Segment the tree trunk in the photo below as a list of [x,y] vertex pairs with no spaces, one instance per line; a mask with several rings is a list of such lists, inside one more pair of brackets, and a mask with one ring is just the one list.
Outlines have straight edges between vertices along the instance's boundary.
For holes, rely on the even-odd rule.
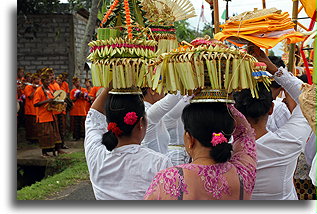
[[87,25],[85,30],[84,37],[81,43],[81,45],[82,45],[78,54],[75,71],[75,76],[80,77],[82,73],[83,75],[84,69],[84,67],[86,60],[88,49],[88,44],[90,41],[95,31],[97,17],[98,11],[98,2],[101,0],[92,0],[92,5],[91,7]]

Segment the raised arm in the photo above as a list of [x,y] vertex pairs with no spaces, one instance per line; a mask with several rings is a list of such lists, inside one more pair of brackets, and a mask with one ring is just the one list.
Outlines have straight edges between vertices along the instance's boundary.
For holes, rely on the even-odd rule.
[[165,96],[165,97],[158,101],[149,108],[146,113],[149,120],[149,123],[157,124],[164,116],[167,113],[182,99],[182,96],[180,94],[176,95],[169,94]]
[[102,137],[103,135],[106,131],[107,124],[106,120],[106,116],[102,113],[104,113],[104,107],[106,99],[107,98],[109,89],[105,89],[98,97],[92,105],[92,106],[87,115],[85,123],[85,139],[84,143],[86,159],[88,164],[92,163],[94,159],[94,156],[95,152],[101,148],[106,149],[102,144]]
[[248,53],[252,55],[260,62],[264,62],[267,66],[267,71],[274,75],[274,78],[277,83],[280,84],[293,99],[297,104],[299,103],[298,98],[301,93],[300,89],[303,83],[301,80],[294,76],[290,73],[284,68],[282,67],[278,68],[275,66],[264,52],[263,50],[253,44],[252,44],[248,46]]
[[192,96],[186,96],[188,95],[184,96],[183,97],[164,117],[165,118],[163,118],[167,128],[168,129],[173,127],[170,127],[175,125],[174,122],[180,118],[182,114],[184,108],[189,104],[191,99],[192,99]]
[[244,115],[237,110],[233,105],[227,105],[235,121],[235,129],[233,135],[234,140],[233,143],[233,153],[232,157],[230,161],[236,168],[239,175],[243,178],[244,186],[244,190],[249,193],[253,191],[255,183],[256,173],[256,155],[255,138],[255,134],[254,130],[248,122]]

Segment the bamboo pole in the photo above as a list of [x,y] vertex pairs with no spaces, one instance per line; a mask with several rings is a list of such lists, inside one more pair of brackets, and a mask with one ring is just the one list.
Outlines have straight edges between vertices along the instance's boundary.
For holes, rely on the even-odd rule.
[[[313,63],[313,83],[317,84],[317,39],[315,38],[314,46],[315,46],[314,50]],[[317,113],[317,108],[316,110],[316,115]],[[317,144],[317,139],[316,142]]]
[[266,7],[266,1],[264,0],[262,0],[262,5],[264,10]]
[[299,26],[304,29],[304,30],[309,31],[309,29],[303,25],[299,22],[297,23],[298,25]]
[[214,14],[214,22],[215,30],[215,34],[219,32],[220,32],[219,23],[219,11],[218,0],[213,0]]
[[[293,73],[295,73],[295,50],[296,44],[291,44],[290,47],[289,55],[288,66],[288,70]],[[294,24],[295,24],[294,29],[297,30],[297,26],[298,10],[298,0],[293,0],[293,4],[292,17]]]
[[[266,9],[266,0],[262,0],[262,5],[263,9]],[[265,49],[265,52],[268,57],[269,53],[268,49]]]

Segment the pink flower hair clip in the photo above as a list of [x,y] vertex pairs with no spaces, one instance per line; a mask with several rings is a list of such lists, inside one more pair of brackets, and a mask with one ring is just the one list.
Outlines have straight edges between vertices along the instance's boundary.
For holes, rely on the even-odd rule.
[[138,118],[137,114],[134,112],[129,112],[125,115],[124,119],[124,123],[126,123],[128,125],[133,125],[137,122]]
[[214,133],[212,134],[212,138],[211,142],[212,146],[215,146],[222,143],[226,143],[228,142],[227,137],[226,139],[222,133]]

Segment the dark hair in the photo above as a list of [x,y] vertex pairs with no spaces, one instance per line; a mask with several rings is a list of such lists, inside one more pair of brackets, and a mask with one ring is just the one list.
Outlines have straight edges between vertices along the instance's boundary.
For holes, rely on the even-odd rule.
[[281,88],[281,84],[280,86],[274,79],[271,83],[270,87],[273,88],[277,89]]
[[308,83],[308,79],[306,74],[302,74],[302,75],[298,77],[298,78],[304,82],[304,83]]
[[252,97],[250,89],[244,89],[240,92],[238,92],[234,93],[234,98],[236,103],[235,106],[245,117],[249,117],[255,120],[256,124],[259,120],[259,117],[266,115],[269,111],[272,104],[273,99],[271,91],[268,91],[266,87],[265,87],[263,83],[259,82],[258,85],[258,92],[259,98],[252,98]]
[[272,63],[278,67],[278,68],[282,66],[284,68],[286,67],[284,62],[281,57],[275,56],[269,56],[268,58],[270,59]]
[[225,137],[229,140],[233,131],[234,127],[234,121],[229,113],[225,104],[223,103],[193,103],[186,106],[183,111],[182,116],[185,131],[198,140],[202,145],[206,147],[211,148],[210,155],[211,158],[218,163],[223,163],[227,161],[231,158],[232,145],[228,143],[224,143],[212,146],[211,142],[213,133],[223,133]]
[[[134,128],[137,122],[133,125],[129,125],[124,122],[125,115],[129,112],[135,112],[138,117],[138,122],[140,118],[145,116],[145,110],[144,103],[142,99],[139,95],[117,95],[109,94],[106,100],[105,108],[107,123],[113,122],[117,124],[117,126],[124,132],[119,136],[130,136],[133,128]],[[102,144],[106,145],[107,150],[111,151],[117,146],[118,142],[117,136],[111,131],[107,131],[103,136],[102,140]]]
[[141,88],[143,96],[146,96],[148,92],[147,90],[150,88],[147,87],[143,87],[145,88]]

